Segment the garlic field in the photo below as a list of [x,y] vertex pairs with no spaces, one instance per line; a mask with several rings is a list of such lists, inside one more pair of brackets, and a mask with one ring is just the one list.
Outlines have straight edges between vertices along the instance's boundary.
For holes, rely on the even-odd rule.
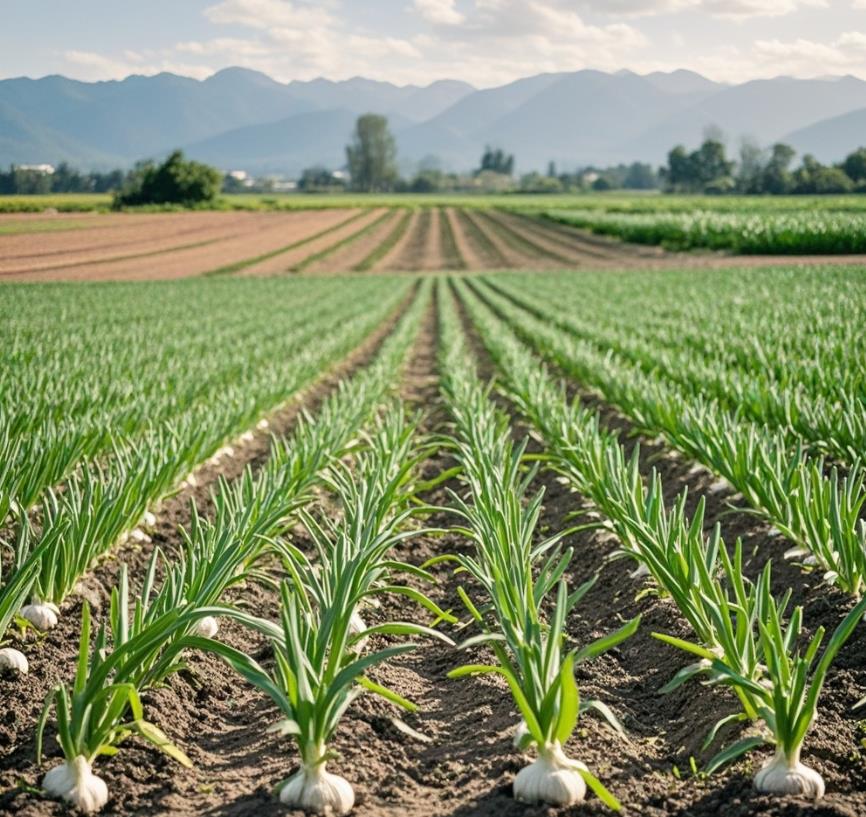
[[[374,271],[362,275],[194,278],[137,283],[7,284],[0,301],[0,814],[237,815],[332,814],[482,817],[553,814],[728,815],[866,815],[866,481],[866,276],[862,267],[844,265],[389,275]],[[430,213],[453,255],[470,246],[505,253],[556,241],[505,214]],[[428,235],[417,214],[390,214],[390,230],[404,234]]]

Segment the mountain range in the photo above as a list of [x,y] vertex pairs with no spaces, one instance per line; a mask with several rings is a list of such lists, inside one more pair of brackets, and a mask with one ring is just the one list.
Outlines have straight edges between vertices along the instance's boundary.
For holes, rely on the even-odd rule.
[[866,141],[866,82],[852,76],[799,79],[780,77],[733,85],[718,83],[687,70],[640,75],[627,71],[608,73],[592,70],[543,74],[480,90],[462,81],[442,80],[423,87],[356,78],[338,82],[322,79],[281,83],[250,69],[227,68],[202,81],[167,73],[90,84],[56,75],[39,79],[15,78],[0,81],[0,165],[67,161],[86,170],[129,165],[144,157],[159,157],[175,147],[226,170],[295,175],[311,164],[339,168],[356,116],[370,111],[388,116],[404,172],[433,161],[445,169],[467,170],[475,166],[487,143],[516,154],[518,170],[542,169],[552,160],[562,169],[639,160],[659,164],[674,144],[697,145],[708,127],[718,127],[727,135],[732,151],[744,136],[766,145],[783,140],[823,161],[836,161]]

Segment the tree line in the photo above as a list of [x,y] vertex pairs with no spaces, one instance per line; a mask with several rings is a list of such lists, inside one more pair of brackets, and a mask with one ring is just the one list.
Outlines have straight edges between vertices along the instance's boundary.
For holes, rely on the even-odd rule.
[[[743,141],[736,159],[728,157],[722,135],[712,128],[698,149],[690,151],[680,144],[670,151],[665,165],[657,169],[641,161],[609,167],[585,167],[573,172],[557,172],[555,163],[550,162],[546,173],[531,172],[515,178],[516,157],[498,147],[486,146],[477,167],[469,174],[446,173],[432,161],[423,162],[412,178],[403,178],[398,170],[396,141],[384,116],[369,114],[359,117],[346,149],[346,172],[334,172],[322,167],[307,168],[297,182],[301,192],[329,192],[347,189],[363,193],[386,192],[424,193],[473,191],[484,192],[566,193],[593,190],[649,190],[659,188],[675,193],[812,194],[866,192],[866,148],[858,148],[837,165],[824,165],[808,153],[795,168],[796,150],[782,142],[765,149],[751,141]],[[213,201],[219,193],[249,190],[234,178],[207,165],[187,159],[176,150],[162,162],[146,161],[137,163],[132,170],[82,173],[62,162],[51,174],[35,168],[11,167],[8,172],[0,171],[0,194],[100,193],[113,191],[115,207],[155,204],[193,205]]]
[[799,166],[794,166],[797,153],[790,145],[778,143],[765,150],[748,139],[741,144],[738,160],[727,158],[725,144],[720,138],[714,136],[705,139],[699,148],[689,153],[681,144],[669,152],[667,165],[660,170],[666,191],[674,192],[722,194],[726,193],[784,195],[789,194],[840,194],[866,191],[866,148],[859,148],[850,154],[839,164],[825,166],[809,153],[803,156]]

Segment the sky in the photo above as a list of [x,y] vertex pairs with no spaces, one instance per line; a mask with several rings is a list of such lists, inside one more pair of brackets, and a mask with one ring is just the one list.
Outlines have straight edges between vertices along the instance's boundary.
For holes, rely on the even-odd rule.
[[238,65],[262,71],[281,81],[325,77],[336,80],[359,76],[402,84],[424,84],[445,78],[466,80],[477,87],[489,87],[538,73],[593,68],[610,71],[629,69],[640,73],[687,68],[719,81],[738,82],[777,75],[812,76],[851,74],[866,78],[866,0],[0,0],[0,77],[63,75],[89,81],[168,71],[201,79],[224,67]]

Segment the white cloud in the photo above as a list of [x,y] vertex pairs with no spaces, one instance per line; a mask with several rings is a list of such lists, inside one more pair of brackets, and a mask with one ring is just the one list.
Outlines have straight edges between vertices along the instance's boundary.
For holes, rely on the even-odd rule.
[[437,25],[458,25],[464,22],[466,18],[462,13],[457,10],[455,0],[414,0],[414,9],[427,21]]
[[[826,7],[828,0],[583,0],[584,7],[612,16],[630,16],[637,17],[689,11],[706,14],[716,18],[740,21],[754,18],[784,16],[795,12],[802,8],[817,7]],[[866,0],[853,0],[865,4]]]

